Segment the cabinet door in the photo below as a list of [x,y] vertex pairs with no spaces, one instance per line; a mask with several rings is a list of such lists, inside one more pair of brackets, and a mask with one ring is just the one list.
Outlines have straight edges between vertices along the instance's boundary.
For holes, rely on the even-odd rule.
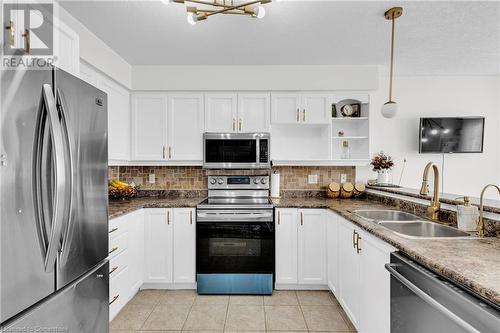
[[145,218],[143,209],[130,214],[129,229],[129,254],[130,286],[130,297],[134,296],[141,286],[143,281],[144,263],[144,236],[145,238],[144,229],[144,222]]
[[302,109],[300,115],[301,122],[314,124],[323,123],[328,124],[331,118],[331,113],[332,97],[327,94],[312,93],[308,94],[302,94]]
[[237,96],[233,93],[207,93],[205,96],[205,130],[208,132],[237,132]]
[[360,260],[355,248],[353,240],[354,238],[353,233],[358,231],[353,225],[353,224],[338,216],[338,234],[339,256],[339,283],[340,293],[339,301],[347,314],[357,329],[359,326],[359,314],[360,292]]
[[304,209],[299,211],[299,215],[300,222],[298,228],[298,283],[303,284],[314,284],[327,285],[327,279],[326,238],[326,226],[324,214],[324,210],[320,209]]
[[280,124],[293,123],[298,123],[300,120],[300,94],[296,93],[271,93],[271,113],[272,123]]
[[195,266],[196,256],[195,252],[196,244],[195,210],[196,209],[189,208],[174,208],[173,213],[173,283],[195,283],[196,265]]
[[107,93],[108,101],[108,155],[110,161],[128,161],[130,158],[130,143],[131,139],[130,134],[130,94],[126,89],[109,79],[105,78],[101,74],[98,87],[102,90]]
[[79,35],[62,21],[56,18],[54,21],[53,31],[54,41],[54,55],[56,58],[54,65],[59,68],[76,76],[79,76],[80,72],[79,68],[80,64],[79,39]]
[[173,239],[172,224],[172,209],[146,209],[145,214],[145,267],[145,274],[144,278],[145,282],[154,283],[172,283],[172,243]]
[[134,94],[132,98],[132,159],[144,161],[157,161],[164,160],[165,156],[166,126],[166,98],[164,94]]
[[202,134],[204,131],[204,121],[203,94],[199,93],[173,93],[168,95],[168,139],[167,158],[171,160],[184,161],[202,160]]
[[327,243],[328,277],[328,285],[330,290],[336,295],[338,295],[338,254],[338,226],[337,215],[329,210],[326,215],[327,233]]
[[276,284],[296,284],[298,276],[297,273],[297,256],[298,252],[297,245],[297,209],[276,209],[276,215],[275,219],[276,223],[275,234],[276,241],[275,245],[276,249]]
[[269,132],[270,116],[270,97],[269,93],[240,93],[238,96],[238,132]]
[[[360,280],[361,298],[360,303],[359,326],[360,332],[390,332],[390,273],[385,269],[384,265],[390,262],[390,253],[395,249],[370,235],[363,232],[361,238],[359,246],[361,249]],[[376,286],[373,284],[376,280]]]

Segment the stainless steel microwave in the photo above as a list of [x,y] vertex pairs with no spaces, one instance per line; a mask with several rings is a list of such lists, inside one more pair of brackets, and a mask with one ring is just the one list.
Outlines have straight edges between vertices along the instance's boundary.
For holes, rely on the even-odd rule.
[[270,155],[270,133],[204,133],[203,138],[203,167],[209,169],[267,169],[271,168]]

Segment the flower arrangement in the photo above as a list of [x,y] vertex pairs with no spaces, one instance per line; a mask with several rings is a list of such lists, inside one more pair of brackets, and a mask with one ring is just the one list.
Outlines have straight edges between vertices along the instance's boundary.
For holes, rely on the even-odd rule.
[[387,155],[382,151],[378,153],[372,158],[371,164],[373,167],[373,171],[389,170],[393,168],[394,166],[394,162],[391,157]]

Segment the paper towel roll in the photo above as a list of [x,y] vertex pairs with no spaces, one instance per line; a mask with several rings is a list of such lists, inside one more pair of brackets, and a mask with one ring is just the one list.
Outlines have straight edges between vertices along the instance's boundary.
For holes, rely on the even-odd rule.
[[280,174],[275,172],[276,173],[271,174],[271,197],[275,198],[279,198],[280,196]]

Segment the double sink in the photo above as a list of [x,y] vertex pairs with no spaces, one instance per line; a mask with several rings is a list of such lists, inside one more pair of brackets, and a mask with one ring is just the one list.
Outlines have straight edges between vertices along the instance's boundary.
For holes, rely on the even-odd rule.
[[374,222],[386,228],[403,237],[420,239],[427,238],[471,238],[470,234],[452,227],[425,220],[415,215],[401,211],[395,210],[355,210],[354,214],[369,221]]

